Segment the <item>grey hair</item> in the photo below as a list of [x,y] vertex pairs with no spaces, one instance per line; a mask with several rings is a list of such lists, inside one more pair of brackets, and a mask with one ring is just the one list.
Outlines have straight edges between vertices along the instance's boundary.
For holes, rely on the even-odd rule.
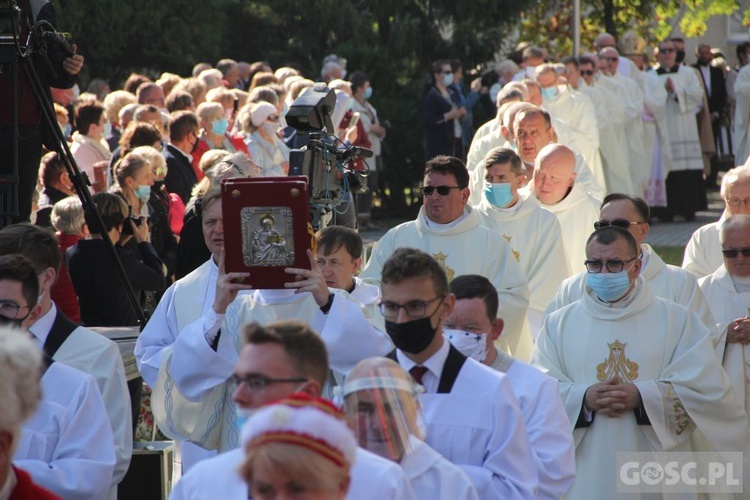
[[40,380],[42,372],[42,352],[24,331],[8,327],[0,327],[0,364],[3,368],[0,377],[0,399],[2,403],[0,407],[0,430],[17,433],[23,422],[35,412],[42,397],[41,393]]
[[740,229],[746,232],[750,229],[750,215],[746,214],[736,214],[738,215],[733,215],[724,219],[720,225],[719,238],[722,245],[724,244],[725,234],[731,230]]
[[722,198],[726,198],[726,191],[729,185],[741,180],[750,180],[750,167],[743,165],[731,169],[725,174],[722,180],[720,191]]
[[51,223],[55,230],[65,234],[69,234],[73,235],[78,234],[85,223],[84,212],[80,199],[75,196],[70,196],[55,203],[52,209],[51,216]]

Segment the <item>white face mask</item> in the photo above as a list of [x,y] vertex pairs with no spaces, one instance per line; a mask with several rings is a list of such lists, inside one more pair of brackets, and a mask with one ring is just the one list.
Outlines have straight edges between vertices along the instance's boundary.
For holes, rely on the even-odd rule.
[[486,357],[487,351],[487,346],[486,341],[487,337],[487,333],[473,333],[460,330],[448,329],[444,329],[443,333],[445,338],[460,352],[466,356],[474,359],[482,363]]
[[277,136],[277,132],[279,128],[278,122],[274,122],[266,121],[261,126],[264,131],[269,137],[273,138]]

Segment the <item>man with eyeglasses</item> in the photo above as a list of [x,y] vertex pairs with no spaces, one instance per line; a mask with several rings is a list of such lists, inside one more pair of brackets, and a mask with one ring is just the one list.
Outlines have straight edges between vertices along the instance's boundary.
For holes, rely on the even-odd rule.
[[723,176],[720,191],[721,196],[725,203],[725,209],[718,221],[704,225],[696,230],[693,234],[685,249],[682,267],[700,278],[713,273],[722,265],[720,235],[720,224],[729,216],[741,214],[750,214],[750,166],[740,166],[730,170]]
[[704,166],[703,157],[696,118],[696,114],[703,104],[704,93],[694,69],[677,63],[674,42],[667,40],[659,44],[658,64],[650,73],[657,75],[667,93],[665,101],[666,133],[669,141],[671,156],[663,162],[662,169],[665,176],[667,207],[662,218],[667,221],[671,221],[675,215],[680,215],[690,222],[695,219],[695,212],[706,207],[706,197],[703,176]]
[[548,315],[537,342],[532,364],[558,380],[561,394],[572,426],[576,448],[577,476],[567,495],[573,499],[610,499],[618,487],[618,452],[699,451],[690,438],[697,429],[713,449],[725,452],[747,452],[750,437],[744,408],[736,398],[718,359],[708,330],[693,312],[683,306],[656,296],[640,276],[642,265],[636,240],[628,230],[608,225],[592,233],[587,242],[587,291],[581,299]]
[[529,199],[534,201],[543,208],[552,212],[557,218],[564,236],[563,243],[570,273],[582,272],[585,258],[585,238],[593,224],[598,218],[599,200],[586,191],[578,182],[575,170],[576,157],[570,149],[560,144],[550,144],[542,149],[538,155],[532,181],[529,186],[530,192]]
[[[572,89],[584,94],[592,101],[596,115],[596,120],[600,138],[599,147],[603,165],[604,186],[624,186],[626,191],[630,192],[634,191],[633,181],[629,171],[629,162],[628,137],[621,132],[627,121],[625,105],[622,97],[602,85],[589,85],[586,79],[581,78],[583,72],[593,80],[593,61],[587,58],[578,58],[570,56],[563,59],[566,69],[567,80]],[[587,69],[582,68],[584,60],[587,64]]]
[[199,142],[200,126],[199,119],[194,112],[186,110],[171,114],[168,127],[169,131],[169,141],[162,153],[166,160],[168,169],[165,181],[165,186],[169,192],[177,194],[184,203],[188,204],[192,188],[199,180],[192,164],[192,154],[195,150]]
[[545,308],[553,297],[560,283],[570,275],[559,222],[555,216],[532,201],[521,197],[518,192],[527,174],[519,156],[510,148],[494,148],[485,157],[481,169],[486,172],[481,201],[476,207],[480,223],[500,233],[507,240],[529,283],[530,302],[527,314],[532,336],[536,336],[540,330]]
[[[231,412],[237,421],[238,432],[257,410],[266,405],[300,392],[319,398],[329,372],[328,357],[325,346],[317,333],[306,324],[298,321],[280,321],[262,326],[256,323],[246,325],[242,332],[243,346],[234,367],[228,388],[231,392],[232,404]],[[196,464],[176,485],[170,496],[170,500],[241,499],[249,498],[247,485],[238,472],[245,458],[245,452],[240,446],[232,450]],[[347,499],[358,500],[365,498],[408,500],[414,498],[407,477],[398,465],[358,447]]]
[[[678,267],[666,264],[646,241],[650,228],[649,224],[650,212],[649,206],[642,198],[620,193],[614,193],[607,196],[602,202],[598,221],[594,223],[593,229],[598,230],[609,226],[618,227],[629,231],[636,241],[638,247],[641,264],[640,276],[649,286],[656,296],[683,305],[695,313],[714,336],[714,345],[718,346],[720,342],[709,306],[698,286],[697,279],[690,273]],[[555,297],[549,305],[546,312],[548,314],[582,298],[587,292],[587,272],[582,272],[564,281],[560,286]]]
[[468,474],[482,499],[499,498],[536,498],[538,478],[535,462],[517,400],[505,375],[491,370],[453,348],[443,336],[443,324],[455,306],[455,297],[449,290],[448,279],[440,263],[424,252],[413,248],[399,248],[383,265],[380,309],[385,319],[386,330],[397,348],[390,356],[425,389],[421,397],[427,430],[426,443]]
[[389,230],[375,245],[370,259],[359,277],[366,281],[379,282],[384,263],[398,248],[405,247],[419,248],[437,259],[450,279],[461,274],[479,274],[487,277],[497,289],[509,333],[507,348],[510,354],[527,360],[531,353],[531,337],[525,320],[529,301],[529,290],[527,281],[517,261],[511,252],[510,246],[500,234],[481,225],[476,211],[467,205],[469,175],[464,165],[457,157],[439,156],[427,161],[422,190],[424,203],[415,221],[406,222]]
[[741,214],[728,217],[722,223],[720,229],[723,263],[714,273],[700,279],[699,283],[717,322],[717,327],[726,341],[722,343],[722,363],[734,388],[736,395],[744,405],[746,411],[750,410],[750,394],[747,383],[750,354],[750,214]]

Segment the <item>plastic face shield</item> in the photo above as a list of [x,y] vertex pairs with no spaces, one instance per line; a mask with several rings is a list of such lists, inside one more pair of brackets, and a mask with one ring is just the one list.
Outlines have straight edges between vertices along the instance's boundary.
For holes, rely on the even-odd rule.
[[424,440],[425,432],[419,404],[416,398],[417,386],[403,370],[390,367],[379,367],[371,370],[366,376],[353,379],[347,379],[343,387],[344,410],[361,447],[382,457],[397,462],[413,448],[412,439]]

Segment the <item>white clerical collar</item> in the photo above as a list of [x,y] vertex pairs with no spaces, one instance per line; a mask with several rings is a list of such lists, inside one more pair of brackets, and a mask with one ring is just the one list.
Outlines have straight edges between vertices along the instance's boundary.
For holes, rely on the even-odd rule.
[[17,479],[14,468],[11,466],[7,477],[5,483],[0,491],[0,500],[8,500],[11,494],[15,488],[17,484]]
[[746,293],[750,292],[750,277],[741,277],[730,275],[731,278],[737,293]]
[[35,341],[39,347],[43,347],[44,344],[54,323],[56,316],[57,310],[53,301],[48,312],[39,318],[28,330],[33,334]]
[[438,229],[449,229],[454,227],[460,224],[464,220],[468,217],[468,212],[465,207],[461,215],[455,220],[445,224],[440,224],[432,221],[425,215],[424,217],[426,225],[431,228]]
[[[442,370],[449,354],[450,344],[447,340],[443,339],[442,345],[438,351],[420,365],[426,367],[439,381],[442,374]],[[412,367],[419,365],[408,357],[399,349],[397,349],[396,354],[399,364],[408,372]],[[436,335],[442,335],[442,332],[437,332]]]

